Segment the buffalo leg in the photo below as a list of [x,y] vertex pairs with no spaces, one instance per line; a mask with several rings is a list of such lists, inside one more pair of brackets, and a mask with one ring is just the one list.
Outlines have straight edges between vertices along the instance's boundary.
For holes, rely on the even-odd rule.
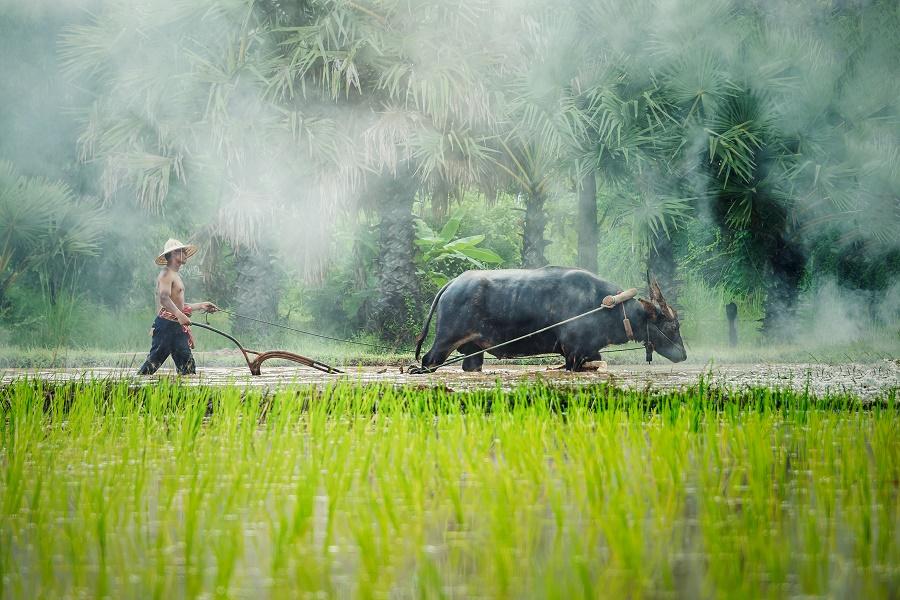
[[586,362],[598,361],[602,360],[602,357],[600,351],[596,351],[591,353],[590,354],[586,359]]
[[[484,360],[484,353],[482,352],[464,359],[462,365],[463,370],[467,372],[481,372]],[[465,355],[471,354],[480,351],[479,347],[473,344],[465,344],[458,349]]]
[[440,345],[436,342],[429,351],[423,356],[422,365],[425,368],[435,367],[439,366],[445,362],[447,358],[453,350],[453,347],[449,345]]
[[572,355],[567,357],[566,358],[566,362],[565,369],[569,371],[576,372],[581,371],[583,365],[586,361],[586,358],[582,355]]

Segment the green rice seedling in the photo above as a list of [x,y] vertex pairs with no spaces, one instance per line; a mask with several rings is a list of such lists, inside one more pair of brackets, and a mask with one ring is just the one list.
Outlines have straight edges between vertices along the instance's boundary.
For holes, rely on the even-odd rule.
[[221,596],[321,594],[343,596],[425,595],[454,597],[476,595],[519,597],[857,595],[888,598],[898,584],[900,418],[892,396],[868,406],[847,395],[822,398],[780,389],[727,390],[706,384],[660,394],[627,391],[603,385],[572,389],[543,384],[468,392],[339,383],[324,388],[296,387],[271,391],[196,387],[165,379],[149,387],[123,382],[82,382],[60,385],[22,380],[0,390],[0,591],[4,596]]

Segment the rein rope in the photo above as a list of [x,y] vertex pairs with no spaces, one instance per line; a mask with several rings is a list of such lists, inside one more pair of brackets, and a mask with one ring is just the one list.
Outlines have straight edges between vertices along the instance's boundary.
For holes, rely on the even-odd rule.
[[302,330],[288,326],[248,316],[235,313],[221,308],[219,311],[237,318],[241,318],[275,327],[284,329],[303,334],[346,343],[396,351],[400,349],[387,346],[339,338]]

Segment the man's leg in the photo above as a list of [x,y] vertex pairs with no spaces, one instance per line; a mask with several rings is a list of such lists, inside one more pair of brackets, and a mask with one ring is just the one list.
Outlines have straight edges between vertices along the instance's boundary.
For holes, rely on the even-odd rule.
[[188,336],[179,327],[177,331],[174,335],[172,346],[172,357],[179,375],[188,375],[197,373],[194,359],[190,348],[188,344]]
[[166,328],[159,323],[155,321],[153,329],[151,348],[147,358],[138,371],[138,375],[148,375],[156,372],[169,356],[170,352],[169,346],[170,346]]

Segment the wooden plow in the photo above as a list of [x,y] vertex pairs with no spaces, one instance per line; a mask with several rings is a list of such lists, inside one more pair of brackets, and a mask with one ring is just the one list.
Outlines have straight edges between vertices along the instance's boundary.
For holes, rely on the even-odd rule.
[[[263,352],[247,349],[234,337],[211,326],[202,323],[192,322],[192,326],[198,327],[209,330],[229,339],[240,349],[252,375],[257,376],[261,374],[261,366],[264,361],[275,358],[285,359],[330,374],[339,374],[344,373],[338,369],[321,362],[295,353],[279,350]],[[254,355],[256,357],[251,361],[250,355]]]

